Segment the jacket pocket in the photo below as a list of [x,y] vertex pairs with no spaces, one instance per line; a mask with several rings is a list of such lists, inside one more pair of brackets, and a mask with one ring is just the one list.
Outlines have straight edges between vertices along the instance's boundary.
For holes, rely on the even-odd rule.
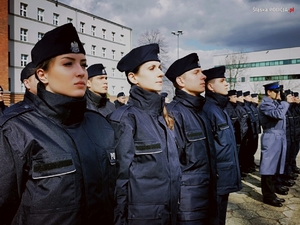
[[179,210],[182,212],[193,212],[207,209],[209,206],[209,195],[210,191],[209,189],[210,179],[210,175],[207,173],[193,173],[189,174],[184,174],[182,175],[181,184],[180,201]]
[[161,153],[162,152],[161,145],[159,142],[155,141],[135,141],[135,146],[136,152],[135,150],[136,155],[153,154]]
[[34,159],[32,163],[32,178],[35,179],[41,179],[48,178],[65,175],[68,174],[73,173],[77,170],[76,169],[71,156],[69,154],[68,156],[54,157],[52,158]]
[[188,131],[186,132],[186,136],[189,142],[192,142],[201,140],[206,139],[206,137],[202,131],[203,130],[191,130],[193,131]]
[[[136,224],[147,224],[146,220],[151,220],[151,221],[168,219],[169,214],[167,210],[165,205],[153,204],[129,204],[128,207],[128,220],[134,222],[131,220],[139,220],[139,223]],[[166,223],[162,223],[160,224],[164,224]]]

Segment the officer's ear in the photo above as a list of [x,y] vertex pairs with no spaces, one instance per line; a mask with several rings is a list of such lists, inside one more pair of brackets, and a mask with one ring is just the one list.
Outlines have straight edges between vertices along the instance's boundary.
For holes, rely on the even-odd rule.
[[209,81],[208,81],[207,85],[207,89],[213,92],[214,92],[214,86],[213,88],[214,79]]
[[39,81],[46,85],[47,84],[49,83],[48,78],[48,74],[44,69],[40,68],[36,70],[36,74],[38,78]]
[[183,75],[176,77],[176,80],[175,80],[179,88],[181,88],[185,87],[185,82],[184,75]]
[[94,78],[91,78],[87,80],[87,88],[91,88],[92,83],[92,79]]
[[138,84],[138,80],[136,74],[132,72],[129,72],[127,77],[130,82],[131,83],[137,85]]

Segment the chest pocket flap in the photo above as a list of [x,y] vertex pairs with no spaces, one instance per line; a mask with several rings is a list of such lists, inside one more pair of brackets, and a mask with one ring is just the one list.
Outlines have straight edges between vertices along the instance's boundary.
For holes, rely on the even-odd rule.
[[34,159],[32,163],[32,175],[33,179],[40,179],[53,177],[60,176],[72,173],[76,171],[76,169],[71,156],[63,156],[59,157],[48,158],[38,159]]
[[155,141],[135,141],[136,155],[151,154],[161,153],[162,152],[161,145],[159,142]]
[[229,128],[229,125],[226,123],[221,123],[223,124],[218,124],[218,129],[221,131],[225,130]]
[[186,136],[189,141],[196,141],[206,139],[206,137],[202,131],[203,130],[191,130],[193,131],[188,131],[186,132]]

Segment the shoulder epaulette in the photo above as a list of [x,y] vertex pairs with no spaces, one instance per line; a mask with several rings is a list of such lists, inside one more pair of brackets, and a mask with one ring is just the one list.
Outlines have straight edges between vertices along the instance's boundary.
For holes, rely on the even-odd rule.
[[22,114],[33,110],[34,109],[26,104],[27,105],[25,105],[22,104],[18,105],[18,107],[14,107],[14,110],[12,110],[6,111],[4,115],[0,117],[0,126],[2,126],[9,120]]
[[127,104],[125,105],[124,105],[120,107],[114,111],[109,115],[108,119],[114,121],[120,121],[125,112],[132,106]]

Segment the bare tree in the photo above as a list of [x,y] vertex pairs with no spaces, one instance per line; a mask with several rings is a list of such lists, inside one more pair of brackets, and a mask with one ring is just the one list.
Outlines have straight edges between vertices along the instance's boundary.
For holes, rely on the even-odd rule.
[[246,69],[245,63],[246,65],[247,61],[247,55],[242,52],[239,53],[228,55],[225,57],[225,61],[226,69],[228,76],[228,80],[230,87],[230,89],[235,89],[237,82],[239,82],[239,79],[243,73]]
[[[160,31],[157,29],[155,30],[147,30],[143,33],[140,36],[138,40],[138,45],[144,45],[153,43],[157,43],[159,46],[160,50],[159,57],[161,61],[162,69],[163,72],[166,72],[168,63],[169,61],[169,51],[167,42],[164,35],[162,35]],[[161,91],[168,93],[168,98],[172,98],[174,94],[174,88],[172,82],[170,82],[164,75],[163,80],[163,90]]]

